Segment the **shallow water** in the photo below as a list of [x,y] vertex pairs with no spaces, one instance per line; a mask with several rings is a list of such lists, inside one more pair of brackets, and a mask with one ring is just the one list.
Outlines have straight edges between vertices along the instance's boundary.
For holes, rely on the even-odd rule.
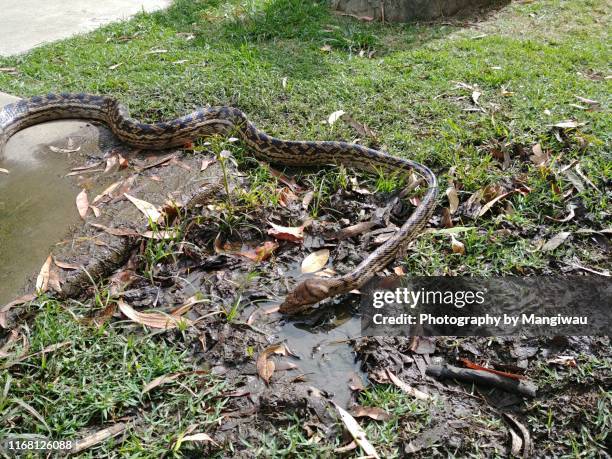
[[[24,286],[36,276],[50,252],[50,248],[68,235],[72,226],[81,222],[75,204],[75,199],[81,188],[76,177],[65,177],[71,167],[83,165],[88,156],[99,156],[97,128],[82,122],[61,121],[28,128],[12,137],[0,158],[0,168],[7,169],[10,174],[0,173],[0,305],[10,301],[24,292]],[[68,138],[72,139],[72,149],[80,148],[77,153],[55,152],[50,149],[49,144],[66,149]]]
[[349,379],[357,373],[365,384],[365,374],[359,369],[359,363],[355,361],[355,357],[352,346],[347,343],[347,339],[360,337],[361,333],[361,319],[346,312],[326,320],[320,325],[312,325],[298,321],[290,321],[283,324],[278,331],[278,337],[282,340],[286,340],[287,346],[301,358],[296,362],[299,368],[296,374],[305,374],[305,378],[310,385],[329,393],[333,400],[341,406],[347,406],[351,396],[351,391],[349,387]]

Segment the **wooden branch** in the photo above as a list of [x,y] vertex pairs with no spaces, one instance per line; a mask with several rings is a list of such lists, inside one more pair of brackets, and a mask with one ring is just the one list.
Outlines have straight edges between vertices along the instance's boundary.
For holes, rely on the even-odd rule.
[[498,388],[508,392],[534,397],[536,396],[537,387],[531,381],[523,380],[515,380],[485,371],[462,368],[449,365],[439,366],[432,365],[427,367],[426,371],[426,375],[442,380],[445,379],[453,379],[474,384]]

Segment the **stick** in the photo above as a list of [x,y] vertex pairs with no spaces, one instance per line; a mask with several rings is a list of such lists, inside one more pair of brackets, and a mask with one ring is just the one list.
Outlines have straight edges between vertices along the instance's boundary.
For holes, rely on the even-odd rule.
[[537,388],[532,382],[525,380],[518,381],[491,373],[480,370],[467,369],[456,367],[450,365],[438,366],[427,366],[426,375],[431,376],[437,379],[453,379],[485,386],[489,386],[498,388],[508,392],[535,397]]

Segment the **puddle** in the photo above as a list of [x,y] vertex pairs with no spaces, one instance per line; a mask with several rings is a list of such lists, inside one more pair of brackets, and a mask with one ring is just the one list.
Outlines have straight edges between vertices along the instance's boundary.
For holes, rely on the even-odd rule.
[[[89,157],[102,155],[98,146],[100,134],[98,128],[83,122],[59,121],[29,128],[12,137],[0,158],[0,167],[9,170],[9,174],[0,173],[0,304],[4,304],[21,295],[28,281],[35,277],[50,252],[50,248],[69,234],[71,227],[81,223],[76,209],[75,198],[81,188],[74,177],[65,177],[72,167],[83,165]],[[48,145],[65,147],[69,137],[76,147],[81,146],[78,152],[67,153],[50,151]]]
[[360,369],[360,363],[356,362],[353,347],[346,342],[350,339],[359,337],[361,333],[361,319],[345,309],[340,312],[337,307],[330,317],[329,313],[319,325],[298,321],[289,321],[278,328],[277,335],[281,341],[286,340],[288,347],[301,358],[295,362],[299,368],[296,374],[304,374],[308,384],[329,393],[333,400],[341,406],[346,407],[351,399],[351,391],[349,387],[349,380],[355,373],[365,382],[367,377]]

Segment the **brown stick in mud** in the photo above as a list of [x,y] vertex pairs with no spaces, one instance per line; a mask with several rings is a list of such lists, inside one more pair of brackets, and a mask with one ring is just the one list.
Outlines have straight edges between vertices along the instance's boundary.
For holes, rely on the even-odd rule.
[[426,375],[439,379],[453,379],[474,384],[498,388],[508,392],[535,397],[537,388],[532,382],[525,380],[516,380],[481,370],[476,370],[456,367],[449,365],[439,366],[434,365],[426,367]]

